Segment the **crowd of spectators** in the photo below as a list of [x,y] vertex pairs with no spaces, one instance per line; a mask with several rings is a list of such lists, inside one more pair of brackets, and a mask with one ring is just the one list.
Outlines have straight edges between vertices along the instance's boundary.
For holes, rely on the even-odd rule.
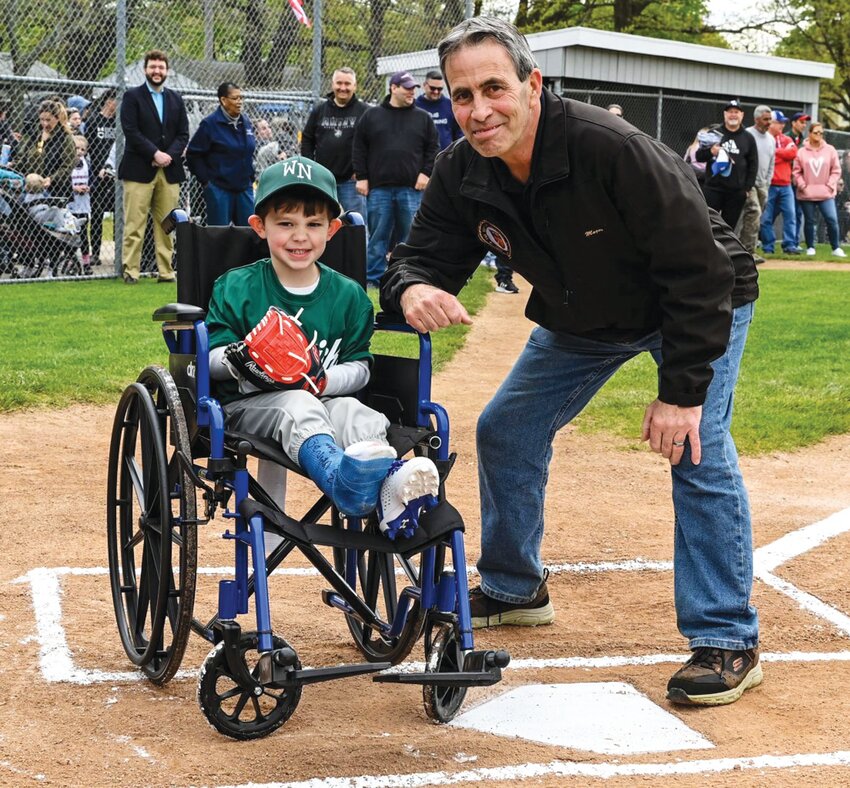
[[765,105],[756,106],[753,115],[753,125],[743,128],[744,112],[737,99],[732,99],[724,106],[722,122],[701,129],[682,157],[693,169],[709,205],[717,209],[730,226],[736,229],[742,242],[758,263],[765,262],[761,253],[774,254],[776,235],[775,222],[782,218],[782,252],[792,255],[802,254],[801,240],[805,242],[805,255],[816,256],[818,213],[823,219],[832,257],[847,257],[842,247],[850,227],[850,193],[846,185],[850,175],[842,166],[850,163],[847,151],[841,160],[837,150],[824,140],[824,127],[805,112],[798,112],[789,117]]
[[[156,50],[146,55],[145,84],[127,91],[121,118],[127,150],[121,163],[115,160],[118,108],[116,89],[103,90],[93,101],[78,95],[44,97],[37,106],[37,123],[19,132],[13,129],[8,106],[0,103],[0,165],[30,177],[28,191],[63,200],[79,226],[80,273],[90,273],[103,256],[103,219],[114,210],[116,173],[122,166],[125,197],[125,281],[135,282],[140,272],[157,268],[161,281],[172,281],[170,240],[157,227],[162,216],[180,203],[200,222],[245,225],[252,210],[254,185],[261,172],[273,163],[296,154],[315,159],[333,171],[342,207],[362,214],[368,229],[371,282],[376,284],[392,246],[404,241],[436,153],[462,138],[440,70],[428,71],[422,85],[403,71],[390,77],[388,95],[373,105],[356,95],[357,76],[349,66],[332,71],[330,91],[311,111],[302,129],[288,116],[251,112],[238,85],[228,82],[218,86],[218,105],[190,136],[180,93],[163,88],[168,72],[167,54]],[[789,117],[762,104],[755,108],[752,125],[745,127],[743,109],[736,98],[724,105],[722,121],[700,129],[683,156],[697,177],[706,199],[736,231],[757,262],[775,251],[776,223],[780,221],[783,253],[815,255],[817,216],[821,216],[834,257],[843,257],[850,226],[850,150],[842,156],[823,139],[823,127],[802,111]],[[168,164],[156,164],[158,124],[168,124],[155,96],[168,96],[181,120],[172,135]],[[482,262],[495,266],[498,292],[519,292],[504,261],[489,259]],[[411,172],[409,180],[376,185],[382,171]],[[139,115],[151,110],[147,137],[136,128]],[[160,66],[156,75],[147,74],[151,53]],[[622,118],[622,105],[610,104],[607,111]],[[184,184],[184,161],[192,177]]]

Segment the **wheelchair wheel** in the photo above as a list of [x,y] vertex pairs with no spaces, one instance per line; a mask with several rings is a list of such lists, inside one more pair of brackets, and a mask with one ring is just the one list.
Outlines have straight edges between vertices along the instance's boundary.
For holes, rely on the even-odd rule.
[[[352,551],[334,549],[335,569],[345,577],[347,556],[352,553],[356,554],[356,582],[348,581],[360,595],[364,602],[386,622],[392,622],[398,608],[399,594],[396,579],[396,563],[400,565],[410,581],[418,585],[418,569],[412,562],[397,555],[372,551]],[[388,661],[395,665],[407,657],[420,636],[424,619],[418,600],[412,604],[403,631],[397,637],[388,637],[351,615],[346,616],[347,625],[353,637],[355,645],[369,662]],[[370,515],[365,531],[378,533],[377,517]],[[341,527],[341,519],[334,510],[333,522]]]
[[[461,672],[463,668],[463,655],[455,627],[447,625],[438,625],[430,645],[430,650],[426,656],[426,672],[439,673]],[[423,685],[423,699],[426,715],[432,720],[439,723],[449,723],[457,714],[466,696],[468,687]]]
[[[255,696],[238,685],[230,671],[224,650],[224,642],[220,642],[210,651],[201,668],[197,697],[200,708],[211,725],[222,734],[238,740],[258,739],[270,734],[289,719],[299,703],[302,690],[301,686],[283,688],[272,685],[264,686],[263,695]],[[257,677],[259,670],[257,663],[260,655],[257,650],[258,637],[256,632],[246,632],[239,639],[239,651],[253,677]],[[280,649],[289,645],[283,638],[273,635],[273,649]],[[294,669],[301,670],[301,661],[296,661]]]
[[163,684],[174,676],[182,660],[190,632],[195,592],[197,549],[196,499],[194,484],[177,463],[176,455],[179,450],[191,458],[188,430],[178,391],[169,373],[161,367],[149,367],[123,392],[114,421],[109,458],[107,502],[107,535],[111,589],[120,638],[127,655],[154,683]]

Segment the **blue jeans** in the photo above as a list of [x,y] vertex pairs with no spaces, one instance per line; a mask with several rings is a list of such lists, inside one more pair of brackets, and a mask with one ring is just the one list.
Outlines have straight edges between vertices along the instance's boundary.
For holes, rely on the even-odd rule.
[[354,211],[358,213],[362,216],[364,223],[368,222],[367,199],[356,191],[354,180],[350,180],[337,183],[337,190],[339,201],[345,212],[350,211]]
[[774,252],[775,240],[774,222],[778,208],[783,218],[783,232],[782,247],[784,251],[797,248],[797,237],[796,210],[793,190],[790,185],[781,186],[771,185],[768,192],[768,198],[761,217],[760,234],[763,251],[769,253]]
[[800,201],[805,219],[804,233],[807,246],[811,248],[815,246],[815,236],[816,208],[819,208],[826,223],[828,239],[832,249],[837,249],[840,245],[837,212],[834,198],[821,201]]
[[[661,336],[659,331],[631,344],[613,344],[535,328],[518,360],[478,420],[477,436],[482,523],[481,556],[478,562],[482,588],[487,595],[510,603],[532,600],[544,575],[540,552],[544,528],[544,500],[554,435],[574,418],[624,362],[646,350],[660,363]],[[690,459],[690,448],[687,444],[680,465],[671,466],[675,520],[674,555],[674,586],[678,628],[694,648],[705,646],[739,650],[758,645],[758,616],[749,601],[752,584],[752,538],[748,499],[730,430],[734,390],[754,306],[750,304],[735,309],[727,352],[712,364],[714,374],[703,409],[700,431],[702,462],[695,466]]]
[[406,240],[414,216],[420,204],[422,192],[409,187],[377,187],[369,191],[367,201],[369,238],[367,252],[367,282],[376,286],[387,267],[386,256],[392,242],[401,243]]
[[207,226],[226,226],[232,223],[238,226],[248,226],[248,218],[253,212],[253,205],[254,199],[253,188],[249,187],[241,192],[234,192],[222,189],[210,182],[204,189],[204,194],[207,216]]

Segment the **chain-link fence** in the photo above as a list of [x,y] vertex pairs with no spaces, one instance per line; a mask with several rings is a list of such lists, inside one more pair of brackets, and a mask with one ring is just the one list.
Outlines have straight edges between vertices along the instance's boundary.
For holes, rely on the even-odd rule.
[[[118,105],[124,89],[144,82],[143,53],[154,48],[168,52],[170,69],[166,84],[184,96],[192,134],[203,117],[218,107],[216,88],[228,81],[241,87],[246,101],[243,110],[267,135],[258,142],[292,154],[298,150],[300,133],[312,106],[329,90],[329,75],[337,68],[348,65],[358,74],[357,96],[373,103],[385,95],[385,77],[376,74],[377,57],[433,47],[450,28],[473,11],[470,0],[410,0],[401,4],[384,0],[250,0],[236,4],[217,0],[83,0],[75,5],[51,0],[19,0],[6,10],[0,36],[0,143],[7,145],[0,159],[0,282],[83,276],[115,276],[120,269],[122,215],[121,185],[114,174],[124,146],[120,128],[105,97],[116,89]],[[84,178],[64,119],[46,140],[39,122],[39,108],[45,99],[55,99],[70,110],[69,102],[82,107],[83,124],[77,131],[88,136],[88,193],[82,187]],[[181,189],[180,206],[202,222],[204,216],[200,185],[190,176]],[[157,271],[150,225],[142,252],[142,273]],[[72,160],[46,173],[44,159],[52,148],[66,149]]]
[[[333,69],[349,65],[357,72],[359,98],[380,102],[386,91],[385,76],[376,74],[377,58],[431,49],[452,26],[473,11],[471,0],[245,0],[237,4],[216,0],[83,0],[78,5],[49,0],[17,0],[6,12],[0,35],[0,187],[0,282],[23,279],[115,275],[120,271],[122,216],[121,184],[114,176],[124,142],[113,109],[125,89],[144,82],[143,54],[152,48],[163,49],[169,54],[170,70],[166,84],[184,96],[192,134],[203,117],[217,108],[216,87],[230,81],[242,87],[246,112],[267,137],[258,141],[289,153],[298,150],[300,132],[313,105],[326,93]],[[620,86],[563,81],[563,94],[598,105],[621,104],[627,120],[683,153],[699,128],[721,119],[721,103],[705,98],[659,92],[625,92]],[[71,141],[61,138],[72,160],[48,173],[38,171],[46,143],[38,119],[42,101],[53,98],[83,111],[70,119],[88,139],[88,174],[83,173]],[[200,185],[190,176],[180,191],[180,206],[199,221],[205,219]],[[153,240],[149,225],[142,254],[142,272],[156,272]],[[830,131],[826,138],[842,150],[850,148],[850,135]],[[790,116],[798,107],[776,106]],[[27,175],[50,176],[46,184]],[[758,102],[744,105],[748,116]],[[54,134],[70,133],[62,124]],[[81,188],[87,177],[88,192]]]

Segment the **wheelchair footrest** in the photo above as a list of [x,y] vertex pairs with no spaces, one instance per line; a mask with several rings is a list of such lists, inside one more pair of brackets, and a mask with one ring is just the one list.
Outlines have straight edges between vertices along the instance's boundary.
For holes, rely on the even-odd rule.
[[373,677],[373,682],[443,686],[473,687],[478,686],[491,686],[501,681],[501,670],[497,668],[478,672],[461,672],[453,673],[443,672],[399,673],[384,674]]
[[466,670],[458,672],[389,673],[373,677],[374,682],[464,687],[481,686],[491,686],[502,680],[501,669],[509,664],[510,656],[506,650],[471,651],[464,657],[464,666]]
[[382,671],[392,667],[390,662],[376,662],[374,663],[364,663],[341,665],[332,667],[296,670],[281,670],[279,678],[276,671],[272,681],[276,684],[282,686],[300,686]]

